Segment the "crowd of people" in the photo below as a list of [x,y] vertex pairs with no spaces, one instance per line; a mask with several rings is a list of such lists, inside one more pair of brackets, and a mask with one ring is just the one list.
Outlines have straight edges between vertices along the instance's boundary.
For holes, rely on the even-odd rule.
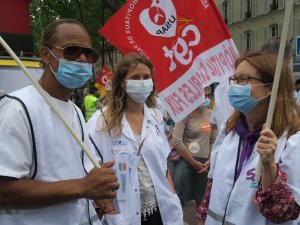
[[[95,85],[89,85],[84,98],[79,96],[77,89],[82,87],[92,77],[92,65],[99,57],[98,51],[92,48],[90,37],[86,29],[80,22],[70,19],[61,19],[50,24],[44,31],[40,48],[40,54],[44,71],[38,83],[65,117],[74,131],[88,148],[100,166],[93,165],[66,127],[35,88],[31,85],[0,97],[0,224],[48,225],[94,225],[98,224],[117,225],[183,225],[183,208],[188,201],[194,200],[196,205],[195,213],[199,220],[199,225],[250,225],[270,225],[275,224],[296,225],[300,224],[300,167],[296,165],[300,158],[300,105],[300,80],[294,81],[288,65],[292,50],[287,46],[285,53],[271,127],[265,125],[271,97],[280,39],[271,39],[260,51],[241,53],[235,64],[235,72],[226,83],[222,83],[212,92],[209,86],[204,89],[205,101],[185,118],[174,124],[158,97],[153,76],[154,66],[149,59],[136,53],[125,54],[115,67],[111,89],[105,99],[99,99]],[[175,162],[168,162],[171,145],[181,157]],[[259,181],[255,181],[256,165],[262,160],[261,177]]]

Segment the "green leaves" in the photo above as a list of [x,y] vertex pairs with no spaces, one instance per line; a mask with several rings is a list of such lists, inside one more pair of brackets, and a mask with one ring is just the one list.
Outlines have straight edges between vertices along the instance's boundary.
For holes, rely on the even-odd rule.
[[31,28],[34,39],[35,52],[38,52],[42,31],[48,24],[57,19],[62,18],[70,18],[78,20],[83,23],[86,27],[88,31],[91,36],[94,48],[100,49],[101,41],[101,37],[98,32],[98,31],[113,14],[124,4],[125,4],[126,0],[58,0],[52,1],[44,0],[32,0],[30,6]]

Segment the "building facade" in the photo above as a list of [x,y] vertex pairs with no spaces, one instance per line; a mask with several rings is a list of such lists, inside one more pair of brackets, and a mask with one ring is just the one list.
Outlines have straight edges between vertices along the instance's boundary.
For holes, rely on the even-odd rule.
[[[226,23],[227,24],[237,48],[241,52],[249,50],[259,50],[264,43],[271,37],[281,36],[281,33],[283,24],[286,0],[215,0],[215,2]],[[297,37],[300,36],[300,0],[293,0],[293,4],[287,37],[287,41],[291,41],[292,48],[295,50],[297,46],[296,45]],[[297,51],[294,51],[294,55],[291,61],[291,67],[296,78],[300,78],[300,56],[295,55]]]

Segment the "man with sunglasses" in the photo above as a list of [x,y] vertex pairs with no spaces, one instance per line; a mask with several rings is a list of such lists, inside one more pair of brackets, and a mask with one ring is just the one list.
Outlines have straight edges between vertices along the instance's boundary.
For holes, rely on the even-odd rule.
[[[3,97],[0,102],[0,156],[0,224],[11,225],[17,224],[30,225],[97,225],[101,224],[90,200],[110,199],[115,197],[115,191],[120,186],[112,168],[113,162],[108,163],[100,168],[93,168],[81,149],[69,132],[32,85],[24,88]],[[83,116],[78,107],[69,100],[74,88],[80,88],[92,75],[92,64],[98,60],[98,52],[92,48],[91,41],[87,31],[82,24],[75,20],[65,19],[56,21],[49,25],[44,32],[40,52],[44,71],[39,81],[40,86],[50,95],[52,100],[68,120],[75,131],[88,146],[89,141]]]

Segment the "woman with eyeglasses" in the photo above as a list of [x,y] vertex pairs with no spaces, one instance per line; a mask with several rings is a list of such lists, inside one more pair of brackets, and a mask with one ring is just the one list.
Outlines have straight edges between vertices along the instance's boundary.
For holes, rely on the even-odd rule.
[[170,151],[167,139],[164,130],[164,125],[162,116],[159,111],[155,109],[155,85],[153,81],[153,65],[148,59],[135,53],[132,53],[123,57],[118,64],[113,78],[108,106],[102,110],[98,110],[88,122],[88,127],[91,137],[96,147],[103,157],[103,162],[115,160],[115,170],[120,186],[117,192],[117,197],[113,200],[113,204],[104,202],[97,202],[102,212],[106,212],[105,217],[108,224],[137,225],[161,225],[166,224],[179,225],[183,225],[183,214],[179,199],[175,192],[170,175],[167,168],[167,157]]
[[[222,127],[213,149],[211,167],[209,174],[209,180],[203,200],[197,211],[197,215],[199,219],[199,224],[213,225],[224,224],[247,225],[251,224],[260,225],[284,224],[289,225],[299,224],[300,198],[300,181],[299,177],[300,169],[297,165],[300,159],[300,133],[299,108],[296,104],[292,94],[293,83],[290,71],[287,64],[283,64],[271,128],[269,129],[264,127],[267,115],[277,59],[276,55],[249,52],[241,56],[236,62],[236,73],[229,78],[230,86],[228,95],[230,103],[235,109],[234,113]],[[262,160],[262,175],[259,182],[255,182],[256,167],[260,156]]]

